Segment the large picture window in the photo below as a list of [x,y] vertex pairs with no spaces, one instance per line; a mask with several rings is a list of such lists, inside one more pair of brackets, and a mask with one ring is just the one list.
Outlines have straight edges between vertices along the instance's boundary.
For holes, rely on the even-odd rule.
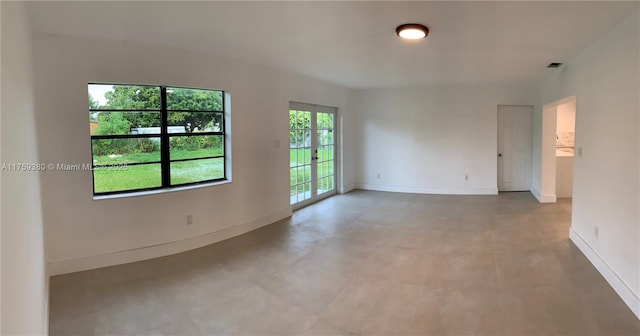
[[178,186],[226,180],[225,161],[225,96],[224,91],[160,86],[99,84],[88,84],[88,96],[92,150],[93,195],[103,195],[174,187]]

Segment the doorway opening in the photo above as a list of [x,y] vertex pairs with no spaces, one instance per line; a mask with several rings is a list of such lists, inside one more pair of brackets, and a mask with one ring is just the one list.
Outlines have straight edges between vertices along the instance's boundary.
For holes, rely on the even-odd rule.
[[570,96],[543,106],[542,120],[541,163],[541,187],[539,201],[543,203],[553,203],[559,199],[571,199],[573,192],[574,157],[581,157],[581,148],[575,148],[576,110],[576,96]]
[[337,108],[331,107],[300,103],[290,101],[289,114],[290,138],[290,203],[294,209],[299,208],[336,194],[336,140],[334,136],[336,132],[336,124]]
[[573,182],[573,171],[575,151],[575,124],[576,104],[575,99],[557,106],[556,145],[556,198],[572,198]]

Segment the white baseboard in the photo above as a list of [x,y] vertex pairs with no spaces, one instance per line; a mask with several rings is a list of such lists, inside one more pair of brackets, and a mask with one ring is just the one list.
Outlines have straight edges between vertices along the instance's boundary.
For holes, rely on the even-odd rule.
[[355,188],[369,190],[393,192],[413,193],[430,194],[459,195],[495,195],[499,193],[497,188],[472,187],[464,188],[440,188],[426,187],[404,186],[385,185],[375,184],[364,183],[360,184],[356,184]]
[[341,194],[345,194],[355,189],[356,187],[356,185],[354,184],[350,184],[350,185],[343,187],[340,191]]
[[557,199],[556,195],[554,194],[548,194],[542,195],[536,188],[532,186],[531,188],[531,192],[536,198],[541,203],[556,203]]
[[606,280],[609,284],[636,316],[640,320],[640,298],[627,284],[607,263],[597,252],[593,250],[589,244],[584,240],[582,236],[571,228],[569,237]]
[[188,251],[205,246],[240,235],[249,232],[291,216],[291,208],[288,207],[265,216],[237,225],[206,234],[181,240],[129,250],[115,252],[76,258],[62,260],[52,261],[48,263],[49,276],[75,272],[111,266],[139,261],[161,257]]
[[531,186],[531,192],[538,201],[541,202],[541,197],[542,199],[541,193],[533,186]]

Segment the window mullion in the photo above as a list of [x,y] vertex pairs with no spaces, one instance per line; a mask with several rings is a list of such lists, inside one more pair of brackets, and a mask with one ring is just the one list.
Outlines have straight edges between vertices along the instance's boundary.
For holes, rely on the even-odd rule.
[[226,134],[227,130],[226,125],[226,119],[227,115],[226,114],[227,110],[226,105],[226,96],[223,91],[222,96],[222,108],[223,112],[222,117],[222,126],[221,131],[223,132],[222,143],[223,165],[223,169],[224,179],[226,180],[228,176],[227,175],[227,154],[226,150],[227,144],[227,138]]
[[168,133],[168,120],[166,86],[160,86],[161,110],[161,167],[162,187],[170,187],[170,148],[169,150],[170,143]]

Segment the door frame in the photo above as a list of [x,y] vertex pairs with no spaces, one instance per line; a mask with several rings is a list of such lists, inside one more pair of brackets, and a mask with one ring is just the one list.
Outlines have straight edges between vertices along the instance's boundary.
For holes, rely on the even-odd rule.
[[[317,160],[311,166],[311,175],[312,173],[311,185],[312,191],[311,198],[295,204],[290,204],[292,210],[296,210],[335,195],[338,194],[341,179],[340,176],[341,169],[340,154],[340,133],[340,127],[339,108],[326,105],[313,104],[295,101],[290,101],[287,113],[292,110],[309,111],[312,113],[311,124],[312,131],[311,142],[312,149],[317,149],[317,120],[316,116],[318,112],[325,113],[333,113],[334,117],[333,142],[334,147],[333,152],[333,174],[334,178],[333,187],[333,191],[317,195]],[[290,150],[288,154],[290,161]]]

